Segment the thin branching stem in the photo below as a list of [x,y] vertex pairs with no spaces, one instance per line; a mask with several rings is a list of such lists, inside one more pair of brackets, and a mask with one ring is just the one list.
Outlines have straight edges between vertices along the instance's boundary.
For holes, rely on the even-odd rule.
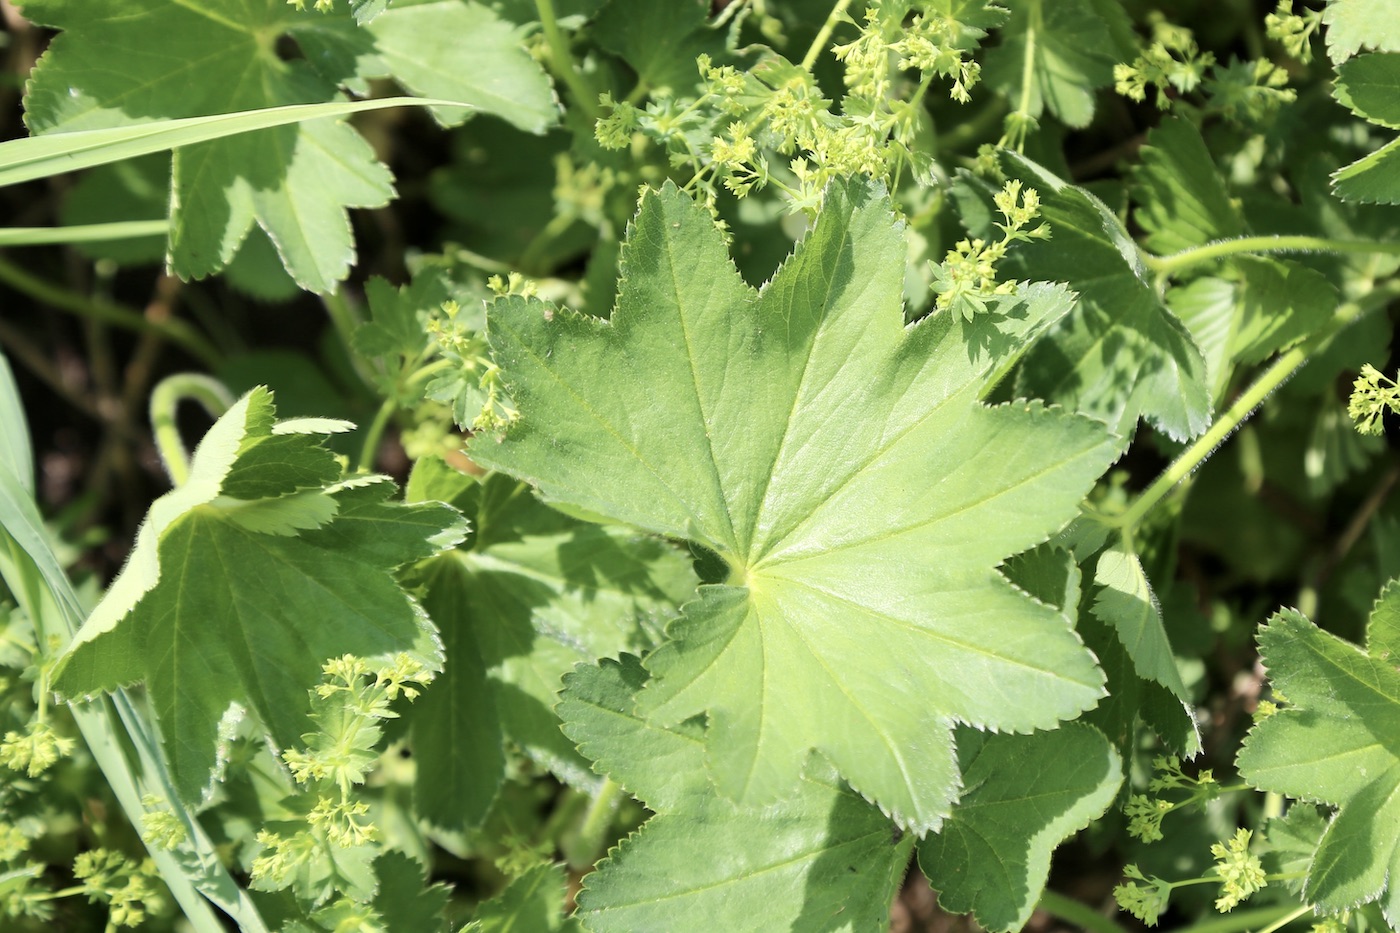
[[826,49],[827,44],[836,26],[844,17],[853,0],[838,0],[810,45],[801,62],[801,68],[810,71],[819,57]]
[[222,355],[208,340],[185,321],[171,318],[162,320],[151,319],[134,309],[111,302],[93,300],[45,281],[0,256],[0,282],[46,305],[90,319],[99,321],[137,332],[155,332],[184,349],[212,370],[220,364]]
[[1295,373],[1325,344],[1354,321],[1400,296],[1400,282],[1392,282],[1357,301],[1344,304],[1337,310],[1328,326],[1306,341],[1280,355],[1215,421],[1206,432],[1186,449],[1112,524],[1121,529],[1134,529],[1182,481],[1198,468],[1269,396]]

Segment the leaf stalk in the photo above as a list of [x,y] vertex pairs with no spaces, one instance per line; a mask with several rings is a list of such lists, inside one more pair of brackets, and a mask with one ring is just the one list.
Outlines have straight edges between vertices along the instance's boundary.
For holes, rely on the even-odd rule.
[[586,811],[576,837],[564,846],[565,854],[570,867],[579,870],[586,870],[595,863],[603,851],[616,814],[624,795],[623,788],[610,778],[605,778]]
[[1126,929],[1111,918],[1081,902],[1046,888],[1042,893],[1037,903],[1037,907],[1057,918],[1068,922],[1092,933],[1127,933]]
[[810,72],[817,59],[825,49],[828,41],[837,24],[842,20],[853,0],[838,0],[805,53],[800,65],[805,70]]
[[1400,255],[1400,242],[1365,240],[1344,240],[1304,235],[1283,236],[1251,236],[1217,241],[1166,256],[1143,254],[1144,264],[1160,275],[1173,275],[1185,269],[1235,255],[1250,253],[1307,252]]
[[149,416],[158,453],[174,486],[179,487],[189,479],[189,456],[175,420],[177,407],[186,399],[198,402],[213,418],[222,415],[234,402],[225,385],[210,377],[200,374],[182,373],[167,377],[157,384],[152,392],[149,405]]
[[1356,320],[1400,295],[1400,283],[1392,282],[1357,301],[1341,305],[1329,324],[1310,339],[1281,354],[1252,385],[1239,395],[1229,408],[1156,479],[1133,503],[1126,511],[1111,521],[1120,530],[1136,529],[1152,510],[1183,480],[1193,472],[1278,388],[1309,360],[1313,354],[1340,332]]
[[569,89],[575,99],[574,103],[591,121],[595,121],[602,115],[597,100],[597,94],[587,83],[578,70],[569,49],[568,44],[559,28],[553,0],[535,0],[536,8],[549,50],[549,56],[554,71]]

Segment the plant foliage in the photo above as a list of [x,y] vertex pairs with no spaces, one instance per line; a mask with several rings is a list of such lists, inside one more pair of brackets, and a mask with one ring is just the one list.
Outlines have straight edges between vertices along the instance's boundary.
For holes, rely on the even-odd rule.
[[998,933],[1059,921],[1103,933],[1135,929],[1375,931],[1400,929],[1400,472],[1385,436],[1400,408],[1389,317],[1400,290],[1400,8],[1381,0],[1280,1],[1272,8],[1106,0],[31,0],[7,12],[7,52],[24,119],[0,146],[0,289],[0,928],[272,933],[433,933],[936,929],[947,912]]

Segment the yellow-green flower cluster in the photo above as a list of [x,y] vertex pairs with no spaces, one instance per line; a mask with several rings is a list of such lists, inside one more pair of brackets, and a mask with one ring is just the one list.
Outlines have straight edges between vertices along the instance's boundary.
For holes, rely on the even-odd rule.
[[1135,865],[1129,864],[1124,868],[1124,874],[1129,880],[1116,886],[1113,891],[1113,896],[1120,907],[1149,926],[1156,926],[1161,913],[1168,907],[1172,885],[1159,878],[1145,876]]
[[1281,43],[1289,55],[1305,65],[1312,61],[1311,39],[1322,23],[1322,10],[1305,9],[1302,14],[1294,14],[1292,0],[1279,0],[1276,11],[1265,17],[1266,36]]
[[1000,241],[988,242],[980,238],[961,240],[947,253],[943,262],[933,268],[932,290],[937,294],[936,306],[940,310],[949,310],[969,322],[986,310],[986,299],[998,295],[1014,294],[1016,283],[999,281],[997,265],[1013,242],[1048,238],[1051,232],[1046,224],[1029,227],[1039,213],[1039,198],[1035,189],[1023,189],[1020,181],[1012,180],[994,196],[994,202],[1006,221],[995,225],[1003,232]]
[[1379,435],[1383,433],[1383,416],[1387,411],[1400,413],[1400,388],[1395,381],[1387,377],[1371,364],[1365,364],[1354,382],[1348,406],[1348,415],[1355,423],[1357,431],[1364,435]]
[[1216,843],[1212,845],[1211,852],[1217,863],[1213,868],[1221,880],[1221,893],[1215,903],[1217,910],[1226,912],[1266,886],[1265,873],[1259,858],[1247,851],[1252,833],[1249,829],[1240,828],[1233,837],[1224,844]]
[[161,798],[148,794],[143,797],[141,802],[145,812],[142,818],[142,838],[148,845],[161,850],[172,850],[181,844],[187,837],[186,827],[179,817]]
[[82,891],[93,903],[106,902],[109,907],[109,926],[114,927],[135,927],[141,925],[150,913],[159,913],[165,910],[167,904],[154,862],[147,858],[134,868],[128,859],[118,851],[99,848],[80,853],[75,859],[73,871],[76,878],[82,882]]
[[953,79],[949,97],[960,103],[970,102],[970,90],[980,78],[980,65],[956,44],[960,30],[958,23],[945,15],[931,11],[914,16],[903,36],[888,47],[899,56],[899,68],[911,68],[924,73]]
[[46,722],[35,719],[29,722],[23,732],[9,730],[0,743],[0,763],[13,770],[25,772],[29,777],[37,777],[71,753],[75,747],[74,739],[60,735]]
[[1186,95],[1198,88],[1215,59],[1213,53],[1201,51],[1189,30],[1171,24],[1159,13],[1153,13],[1153,40],[1131,64],[1120,63],[1114,68],[1115,90],[1120,94],[1138,102],[1145,101],[1149,87],[1156,90],[1155,102],[1160,109],[1167,109],[1171,104],[1171,91]]

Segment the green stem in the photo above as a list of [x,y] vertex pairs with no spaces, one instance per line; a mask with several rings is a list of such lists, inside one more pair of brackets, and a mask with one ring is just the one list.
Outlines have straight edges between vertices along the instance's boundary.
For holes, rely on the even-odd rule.
[[1083,903],[1047,889],[1041,893],[1037,906],[1056,918],[1066,921],[1092,933],[1127,933],[1126,929],[1117,923],[1113,919],[1102,914]]
[[551,269],[541,264],[542,256],[550,244],[563,235],[574,224],[576,217],[571,213],[566,212],[555,215],[532,239],[521,253],[518,263],[519,267],[528,274],[536,272],[542,275],[549,273]]
[[198,402],[215,419],[226,411],[233,401],[226,387],[211,377],[198,374],[182,373],[166,377],[154,387],[150,399],[149,414],[157,449],[174,486],[179,487],[187,481],[189,476],[189,456],[176,424],[176,411],[181,401],[190,400]]
[[1184,929],[1179,933],[1235,933],[1252,929],[1261,924],[1267,925],[1280,921],[1289,922],[1310,908],[1305,906],[1301,912],[1289,905],[1256,908],[1235,912],[1195,924]]
[[1293,235],[1289,236],[1256,236],[1217,241],[1166,256],[1144,255],[1144,261],[1148,267],[1159,274],[1170,275],[1189,267],[1214,261],[1218,259],[1243,253],[1316,252],[1400,255],[1400,241],[1340,240],[1316,236]]
[[1274,933],[1288,924],[1313,911],[1311,905],[1303,904],[1299,908],[1261,929],[1258,933]]
[[621,786],[609,778],[605,778],[589,806],[580,825],[577,835],[565,849],[565,855],[570,866],[576,870],[585,870],[595,863],[605,847],[617,811],[622,801],[624,792]]
[[802,68],[810,72],[817,59],[825,49],[828,41],[837,24],[846,13],[854,0],[838,0],[833,9],[819,30],[800,63]]
[[356,472],[372,472],[378,448],[388,424],[397,407],[393,398],[384,400],[367,430],[357,462]]
[[107,302],[91,300],[44,281],[5,259],[0,257],[0,282],[42,303],[89,319],[108,323],[137,332],[159,334],[181,347],[210,369],[219,365],[223,356],[208,340],[186,322],[177,319],[153,320],[133,309]]
[[567,43],[558,25],[553,0],[534,0],[549,50],[551,63],[555,72],[568,87],[574,98],[576,106],[592,121],[596,121],[601,115],[597,99],[597,93],[590,88],[576,67]]
[[967,119],[960,121],[945,133],[939,133],[937,140],[939,152],[957,152],[969,147],[976,141],[989,137],[994,127],[1005,119],[1003,98],[998,96],[985,102]]
[[1018,153],[1024,151],[1025,129],[1031,118],[1030,107],[1031,95],[1034,84],[1034,62],[1037,34],[1042,26],[1042,9],[1040,0],[1034,0],[1028,22],[1026,33],[1021,92],[1015,115],[1019,117],[1015,147]]
[[170,224],[167,219],[143,221],[131,221],[50,227],[10,227],[0,228],[0,246],[28,246],[81,243],[134,238],[168,234]]
[[1220,415],[1207,431],[1180,455],[1112,524],[1121,529],[1136,529],[1147,514],[1214,452],[1266,398],[1307,362],[1312,355],[1338,333],[1360,317],[1400,295],[1400,283],[1390,283],[1389,287],[1377,289],[1363,299],[1343,304],[1326,327],[1307,341],[1280,355],[1249,388],[1245,390],[1225,412]]
[[355,311],[350,305],[341,289],[337,289],[322,294],[321,299],[323,306],[346,346],[349,347],[351,338],[361,322]]

